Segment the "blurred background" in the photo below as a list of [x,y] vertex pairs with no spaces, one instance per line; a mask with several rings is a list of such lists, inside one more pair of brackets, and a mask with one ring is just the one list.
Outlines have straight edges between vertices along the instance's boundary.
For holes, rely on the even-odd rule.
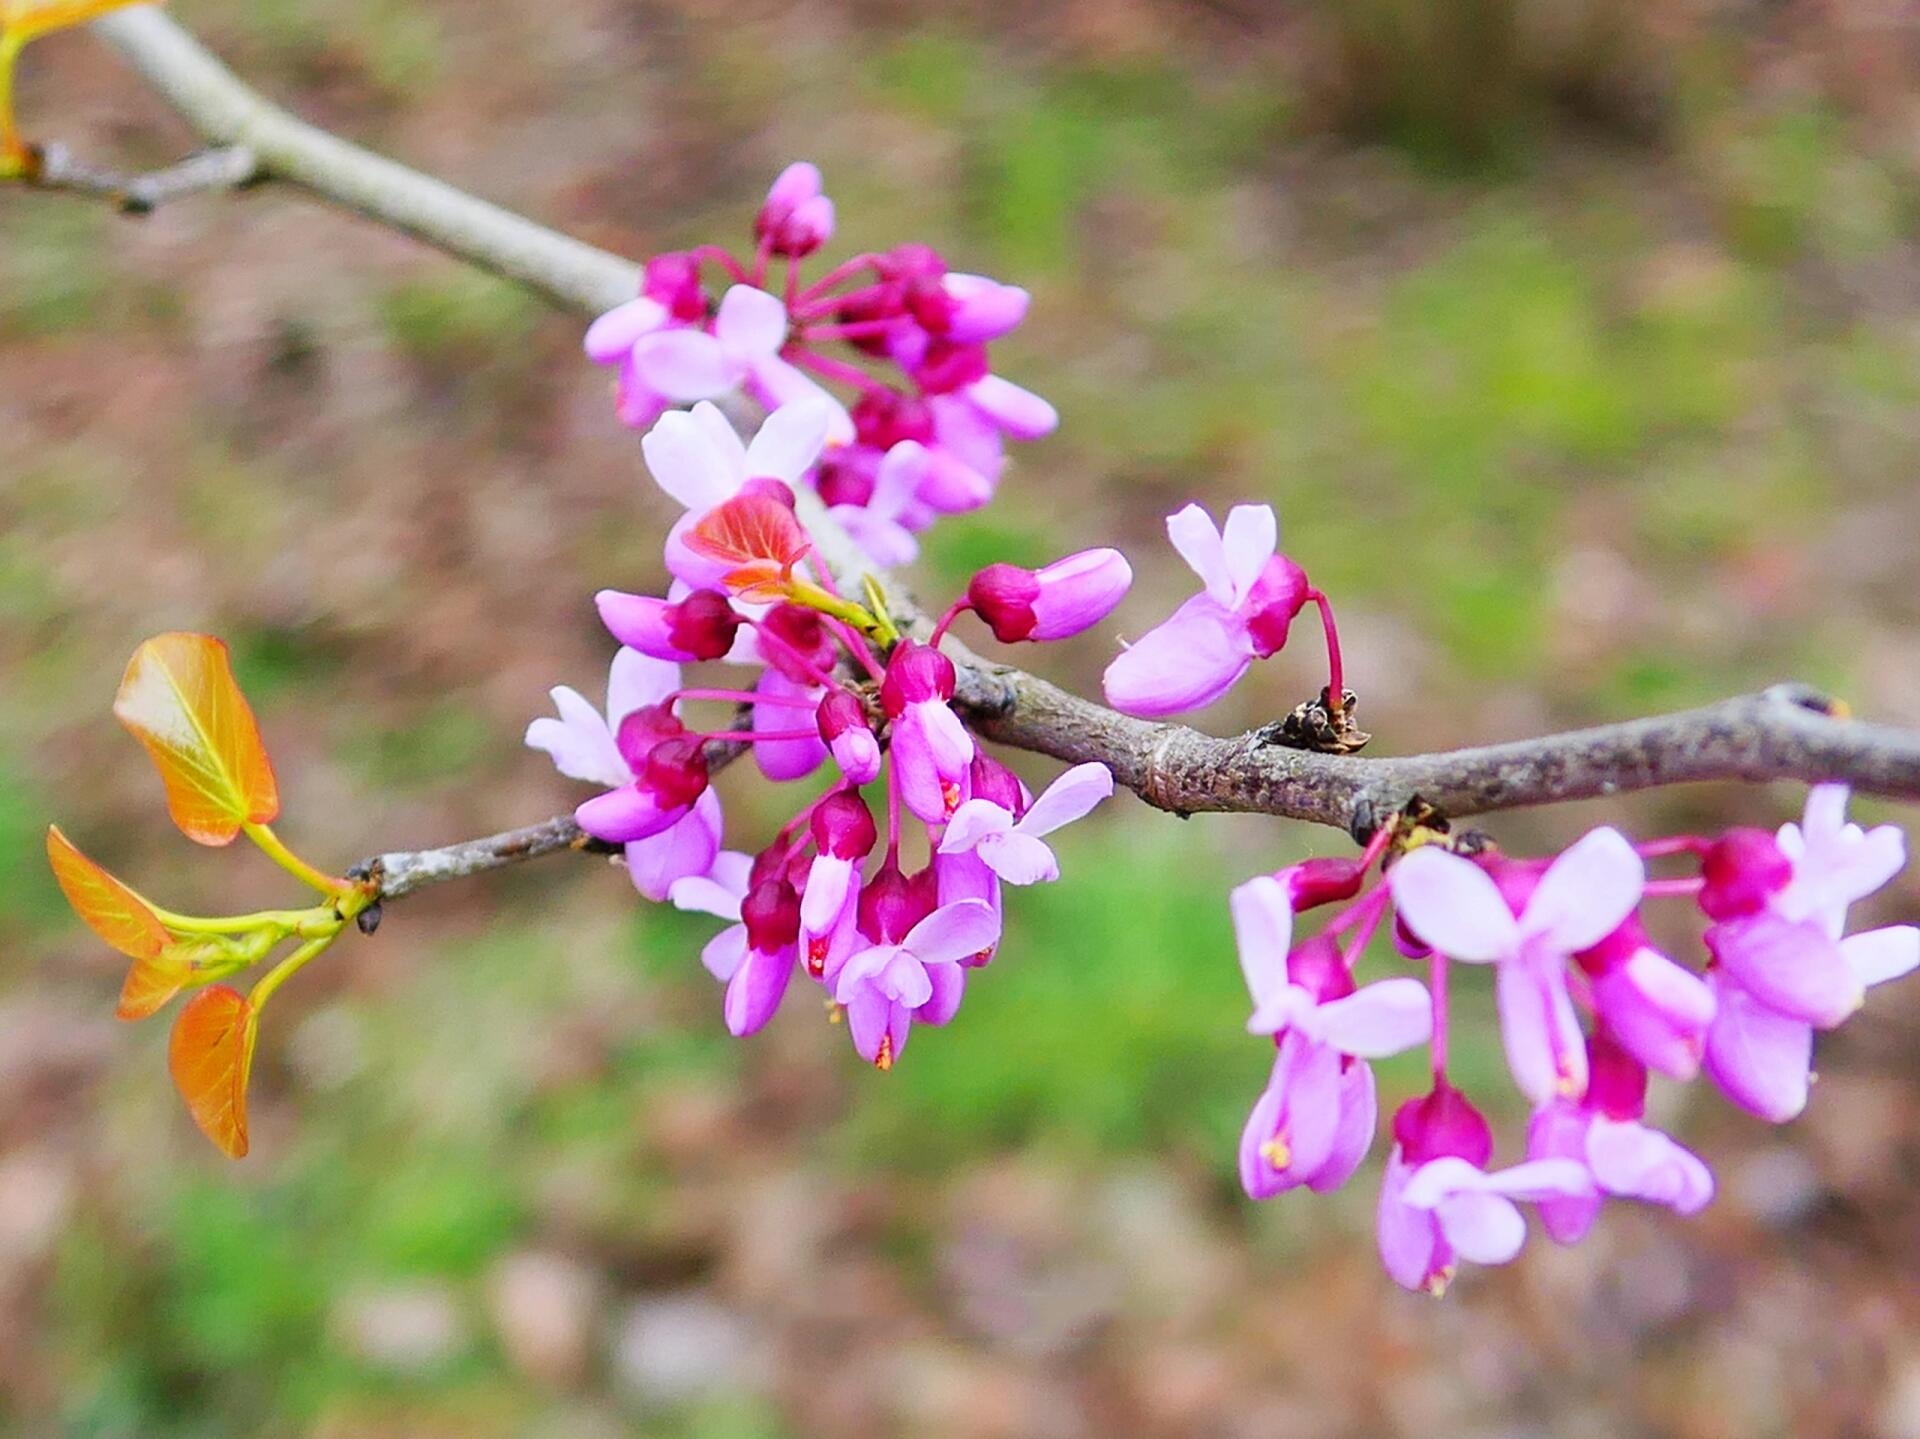
[[[326,865],[551,815],[578,797],[519,737],[556,682],[600,695],[610,651],[589,596],[654,583],[664,511],[568,316],[388,233],[272,187],[128,221],[65,197],[0,194],[0,1429],[27,1436],[1078,1436],[1920,1436],[1920,985],[1892,986],[1823,1051],[1810,1113],[1774,1131],[1695,1088],[1657,1091],[1654,1111],[1715,1164],[1722,1194],[1696,1221],[1617,1206],[1582,1247],[1467,1276],[1442,1303],[1395,1290],[1372,1254],[1373,1169],[1338,1197],[1245,1201],[1233,1149],[1270,1052],[1247,1035],[1224,891],[1252,871],[1348,847],[1340,834],[1256,819],[1173,821],[1123,796],[1064,838],[1065,882],[1014,900],[1008,942],[949,1030],[921,1034],[894,1073],[866,1071],[804,993],[753,1042],[730,1042],[696,953],[710,926],[639,904],[620,875],[567,858],[412,898],[299,977],[273,1008],[254,1072],[252,1157],[229,1165],[192,1129],[164,1074],[166,1022],[111,1019],[122,967],[66,913],[40,853],[47,820],[163,903],[203,911],[284,903],[288,884],[256,854],[197,850],[168,825],[152,771],[107,710],[134,644],[168,627],[224,634],[279,764],[288,840]],[[1116,623],[1037,662],[1091,688],[1118,633],[1138,633],[1191,588],[1159,525],[1185,499],[1274,501],[1288,548],[1339,601],[1363,721],[1384,754],[1535,733],[1803,678],[1881,719],[1919,725],[1920,26],[1903,0],[1073,0],[956,4],[683,0],[178,0],[175,13],[263,90],[341,132],[624,254],[744,236],[767,182],[794,157],[819,161],[841,210],[836,254],[916,238],[1037,295],[997,367],[1059,403],[1061,433],[1024,450],[995,507],[939,529],[915,584],[931,600],[983,562],[1118,542],[1142,576]],[[101,159],[164,162],[190,137],[100,46],[81,33],[34,45],[22,70],[25,128]],[[1603,818],[1644,834],[1788,817],[1800,790],[1698,788],[1496,819],[1509,849],[1544,851]],[[1277,717],[1320,682],[1313,629],[1204,721],[1223,732]],[[1479,994],[1459,1073],[1516,1137],[1519,1117]],[[742,836],[780,818],[741,771],[723,782]],[[1881,897],[1876,917],[1914,916],[1911,875]],[[1383,1104],[1420,1084],[1419,1062],[1385,1071]]]

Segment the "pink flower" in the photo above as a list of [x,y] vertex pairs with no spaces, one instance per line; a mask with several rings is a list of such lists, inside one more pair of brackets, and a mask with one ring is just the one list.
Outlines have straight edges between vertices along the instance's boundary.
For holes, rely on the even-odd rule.
[[818,854],[809,867],[802,893],[800,915],[801,956],[810,975],[821,979],[828,971],[829,950],[838,942],[851,942],[861,888],[859,863],[872,851],[878,836],[866,804],[854,793],[842,790],[823,801],[814,811],[809,824]]
[[1524,1243],[1526,1226],[1514,1200],[1535,1201],[1584,1196],[1591,1192],[1592,1181],[1581,1164],[1561,1158],[1536,1160],[1493,1173],[1487,1172],[1493,1141],[1484,1117],[1445,1080],[1437,1080],[1432,1094],[1403,1104],[1394,1119],[1395,1144],[1384,1172],[1377,1214],[1378,1245],[1389,1276],[1405,1288],[1443,1294],[1461,1259],[1483,1264],[1503,1264],[1515,1257]]
[[877,777],[881,766],[881,753],[877,739],[868,721],[865,705],[849,691],[836,688],[825,693],[816,710],[816,725],[819,734],[845,778],[855,785],[864,785]]
[[696,589],[676,601],[606,589],[594,596],[603,623],[618,641],[656,659],[686,663],[727,658],[732,650],[744,618],[734,610],[726,596],[715,589]]
[[758,874],[765,867],[732,852],[722,855],[710,877],[682,879],[674,884],[670,897],[677,908],[704,912],[735,921],[704,948],[701,959],[711,974],[726,984],[722,1015],[730,1032],[738,1038],[756,1032],[771,1019],[785,993],[795,967],[800,905],[798,896],[781,873]]
[[669,253],[652,258],[644,269],[640,295],[604,314],[589,327],[583,342],[587,355],[597,363],[619,366],[616,412],[622,423],[643,430],[671,403],[643,379],[638,355],[655,344],[657,335],[699,323],[706,318],[707,298],[699,282],[697,262],[687,254]]
[[801,400],[817,401],[828,407],[828,435],[838,444],[853,439],[853,425],[844,407],[824,389],[780,355],[788,336],[787,308],[777,297],[750,286],[735,284],[723,295],[710,331],[682,328],[655,334],[633,352],[638,377],[654,391],[676,403],[713,399],[745,386],[770,410]]
[[[560,718],[540,717],[529,723],[525,743],[550,754],[562,774],[616,789],[632,784],[636,778],[615,738],[625,717],[660,702],[681,687],[679,667],[624,648],[616,653],[609,673],[607,710],[604,716],[568,686],[556,687],[551,693]],[[708,873],[720,849],[723,817],[718,796],[708,788],[698,795],[686,815],[657,833],[627,842],[624,857],[635,887],[650,900],[664,900],[672,883],[683,877]]]
[[1113,792],[1112,773],[1101,763],[1086,763],[1062,772],[1017,821],[1009,810],[986,798],[971,798],[956,809],[937,848],[941,854],[973,852],[1005,882],[1022,885],[1058,879],[1056,856],[1040,837],[1082,817]]
[[918,817],[928,824],[945,823],[961,805],[968,768],[975,754],[973,739],[949,706],[957,680],[953,665],[940,651],[903,639],[890,656],[880,697],[891,722],[891,755],[897,771],[902,801]]
[[1643,862],[1619,831],[1602,827],[1591,832],[1548,866],[1517,916],[1486,872],[1479,865],[1430,845],[1415,850],[1392,867],[1390,881],[1399,917],[1416,937],[1455,960],[1497,963],[1496,986],[1504,1045],[1515,1082],[1535,1105],[1583,1094],[1587,1080],[1585,1044],[1566,985],[1568,956],[1592,947],[1620,926],[1639,904],[1645,879]]
[[[947,991],[962,982],[960,962],[997,942],[999,925],[989,906],[978,900],[964,900],[935,909],[895,942],[880,942],[852,955],[840,970],[834,990],[835,999],[846,1007],[850,1033],[861,1056],[884,1070],[896,1062],[904,1046],[914,1011],[936,1000],[936,988]],[[952,970],[936,979],[936,971]]]
[[1293,907],[1286,887],[1274,877],[1262,875],[1238,887],[1230,898],[1240,961],[1254,1005],[1249,1031],[1276,1036],[1278,1046],[1271,1075],[1243,1130],[1239,1154],[1241,1182],[1251,1198],[1264,1199],[1304,1184],[1321,1193],[1343,1185],[1361,1162],[1372,1139],[1376,1117],[1375,1083],[1368,1060],[1392,1055],[1426,1042],[1432,1032],[1432,1007],[1425,987],[1412,978],[1393,978],[1356,989],[1335,940],[1323,935],[1292,949]]
[[873,485],[861,504],[838,502],[829,504],[829,513],[880,569],[897,568],[911,563],[919,554],[919,544],[907,522],[914,519],[919,486],[931,461],[927,451],[916,441],[904,439],[885,452],[874,471]]
[[1104,619],[1125,595],[1132,581],[1131,567],[1117,550],[1105,548],[1079,552],[1033,572],[1010,564],[993,564],[977,573],[968,586],[968,601],[1002,643],[1055,640],[1077,634]]
[[1256,659],[1268,657],[1283,647],[1291,620],[1309,600],[1306,574],[1277,550],[1277,521],[1271,506],[1239,505],[1230,510],[1224,529],[1216,529],[1208,513],[1191,504],[1167,520],[1168,537],[1206,587],[1114,660],[1103,677],[1106,696],[1115,709],[1154,718],[1204,706],[1226,694]]
[[1596,946],[1574,957],[1588,978],[1595,1013],[1608,1033],[1643,1064],[1674,1079],[1689,1080],[1698,1072],[1708,1027],[1717,1009],[1711,988],[1700,978],[1653,947],[1637,916],[1633,915]]

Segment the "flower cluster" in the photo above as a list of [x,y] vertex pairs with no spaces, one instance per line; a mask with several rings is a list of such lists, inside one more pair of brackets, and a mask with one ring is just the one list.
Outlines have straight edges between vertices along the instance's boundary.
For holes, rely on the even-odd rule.
[[[1113,790],[1111,774],[1099,763],[1070,768],[1036,798],[978,743],[953,704],[958,672],[938,646],[941,631],[971,609],[1004,641],[1075,635],[1105,617],[1126,592],[1132,574],[1117,551],[1088,550],[1036,571],[996,564],[978,574],[926,644],[898,634],[877,592],[860,603],[841,595],[795,510],[794,488],[818,470],[830,428],[827,406],[806,397],[774,411],[746,444],[711,403],[663,416],[642,441],[646,462],[663,491],[689,508],[666,538],[664,558],[674,582],[664,598],[606,590],[597,597],[602,618],[621,646],[612,665],[604,714],[570,688],[552,692],[558,716],[534,720],[526,737],[569,776],[606,787],[575,815],[584,831],[623,850],[625,864],[642,894],[728,922],[702,953],[707,969],[725,985],[724,1020],[735,1035],[754,1033],[774,1015],[797,971],[821,985],[845,1020],[858,1053],[884,1070],[900,1058],[913,1023],[945,1024],[958,1009],[968,970],[988,963],[1000,942],[1001,885],[1052,881],[1059,871],[1044,836],[1086,813]],[[716,756],[729,746],[748,747],[766,779],[792,783],[828,769],[831,779],[755,854],[725,848],[722,806],[710,783]],[[746,676],[723,688],[686,685],[683,665],[724,663]],[[692,729],[683,712],[696,702],[729,706],[742,717],[721,728]],[[928,862],[916,871],[903,867],[903,831],[922,825]],[[884,832],[863,794],[884,775]]]
[[[645,264],[639,295],[602,316],[587,332],[584,348],[595,362],[617,367],[617,411],[624,424],[644,430],[672,407],[742,392],[770,411],[805,400],[820,406],[829,446],[807,475],[844,529],[884,568],[914,559],[917,534],[939,516],[975,510],[992,498],[1005,466],[1004,441],[1037,439],[1054,430],[1058,415],[1046,401],[991,371],[987,345],[1018,327],[1030,303],[1026,290],[950,269],[936,249],[917,243],[854,256],[805,284],[801,265],[832,237],[835,213],[816,166],[797,162],[778,176],[756,218],[754,251],[744,260],[715,245],[658,255]],[[835,395],[829,384],[852,392],[851,406]],[[716,299],[707,280],[728,286]]]
[[[1607,1198],[1642,1200],[1690,1215],[1711,1200],[1714,1180],[1702,1160],[1645,1121],[1649,1073],[1685,1082],[1703,1071],[1738,1105],[1775,1123],[1795,1117],[1807,1101],[1814,1031],[1836,1027],[1862,1004],[1865,989],[1920,966],[1920,929],[1903,925],[1845,934],[1847,907],[1884,886],[1905,863],[1904,836],[1890,825],[1867,831],[1845,821],[1846,788],[1824,784],[1811,791],[1803,821],[1773,833],[1737,828],[1715,838],[1677,836],[1635,846],[1613,828],[1596,829],[1550,862],[1518,859],[1411,825],[1384,826],[1358,860],[1315,860],[1245,883],[1231,896],[1238,946],[1255,1009],[1248,1028],[1275,1040],[1274,1070],[1243,1131],[1239,1168],[1246,1192],[1260,1200],[1303,1185],[1323,1192],[1349,1180],[1370,1147],[1378,1119],[1370,1060],[1429,1043],[1433,1086],[1397,1110],[1378,1206],[1378,1243],[1389,1274],[1407,1288],[1442,1291],[1461,1260],[1503,1264],[1522,1248],[1526,1226],[1515,1201],[1534,1203],[1551,1238],[1573,1244],[1589,1230]],[[1447,975],[1450,963],[1492,965],[1502,1042],[1514,1082],[1531,1108],[1523,1162],[1493,1170],[1494,1136],[1485,1116],[1448,1079]],[[1684,966],[1655,946],[1640,918],[1646,903],[1690,899],[1706,921],[1704,974]],[[1356,987],[1354,966],[1388,916],[1395,949],[1429,965],[1429,986],[1402,976]],[[1350,903],[1318,935],[1295,943],[1295,913],[1342,899]],[[1649,879],[1647,859],[1692,858],[1697,874]],[[1386,878],[1362,894],[1375,860]]]

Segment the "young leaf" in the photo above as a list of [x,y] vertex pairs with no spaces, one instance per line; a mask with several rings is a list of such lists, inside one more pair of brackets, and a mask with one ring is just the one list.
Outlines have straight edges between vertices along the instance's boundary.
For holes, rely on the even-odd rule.
[[277,783],[251,710],[233,677],[226,644],[207,635],[175,632],[148,639],[134,653],[115,699],[114,713],[145,747],[162,776],[173,821],[191,839],[214,847],[230,843],[245,822],[266,823],[279,813]]
[[17,35],[22,43],[55,30],[79,25],[107,12],[137,3],[143,0],[0,0],[0,29]]
[[246,997],[226,985],[215,985],[199,992],[183,1008],[174,1025],[169,1044],[169,1070],[197,1125],[229,1158],[242,1158],[248,1151],[246,1092],[257,1030],[257,1015]]
[[117,951],[139,961],[157,959],[171,941],[170,933],[141,897],[76,848],[56,825],[49,825],[46,846],[49,863],[70,906],[92,931]]
[[751,492],[738,495],[713,509],[696,524],[686,538],[689,547],[700,555],[736,566],[724,578],[726,584],[744,598],[755,600],[777,599],[784,595],[792,568],[807,553],[811,541],[790,508],[769,495]]

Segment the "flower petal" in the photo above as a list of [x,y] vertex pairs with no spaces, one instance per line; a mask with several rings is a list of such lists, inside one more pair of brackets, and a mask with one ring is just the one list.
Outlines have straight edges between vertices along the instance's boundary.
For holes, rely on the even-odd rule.
[[1436,1207],[1435,1216],[1443,1236],[1461,1258],[1484,1265],[1499,1265],[1511,1261],[1524,1245],[1526,1232],[1524,1219],[1515,1205],[1500,1195],[1491,1193],[1462,1193],[1447,1199]]
[[1190,504],[1166,519],[1166,528],[1170,542],[1202,582],[1207,594],[1222,606],[1230,609],[1235,602],[1232,578],[1228,565],[1223,537],[1208,512],[1197,504]]
[[1399,977],[1368,984],[1347,997],[1320,1005],[1314,1015],[1320,1040],[1338,1052],[1367,1059],[1388,1057],[1427,1042],[1432,1032],[1432,1001],[1424,985],[1413,978]]
[[1232,890],[1229,901],[1239,960],[1255,1011],[1247,1026],[1252,1033],[1276,1033],[1287,1021],[1292,1008],[1282,1003],[1289,989],[1287,960],[1292,940],[1293,910],[1285,888],[1270,875],[1259,875]]
[[710,788],[700,795],[687,815],[676,824],[658,834],[627,844],[624,860],[637,891],[655,902],[667,900],[676,881],[706,874],[718,855],[722,832],[721,806],[717,793]]
[[1503,962],[1496,971],[1496,991],[1503,1044],[1513,1078],[1523,1094],[1537,1107],[1559,1098],[1577,1098],[1586,1092],[1588,1071],[1585,1043],[1565,981],[1564,962],[1553,954]]
[[982,900],[966,899],[937,908],[908,932],[902,946],[924,964],[956,962],[992,946],[999,939],[999,922],[991,907]]
[[678,664],[653,657],[624,646],[616,654],[609,669],[607,716],[608,725],[616,732],[620,721],[635,710],[660,703],[682,686],[682,674]]
[[1717,969],[1707,976],[1719,1006],[1707,1033],[1703,1067],[1734,1103],[1771,1122],[1782,1123],[1800,1114],[1807,1102],[1812,1062],[1813,1032],[1811,1026],[1768,1009]]
[[1690,1215],[1704,1208],[1714,1196],[1714,1182],[1710,1171],[1698,1157],[1665,1134],[1638,1123],[1615,1121],[1603,1117],[1594,1119],[1586,1141],[1586,1160],[1597,1182],[1612,1194],[1664,1205],[1682,1215]]
[[525,734],[526,745],[549,753],[557,769],[565,776],[614,788],[631,782],[632,774],[622,757],[604,718],[586,699],[567,686],[556,687],[549,692],[561,718],[542,716],[530,722]]
[[985,799],[971,799],[959,806],[948,825],[938,847],[940,854],[954,854],[972,850],[987,836],[1008,832],[1014,825],[1012,817],[1004,808]]
[[1022,886],[1058,880],[1059,874],[1057,859],[1047,843],[1017,829],[987,837],[977,846],[980,857],[1007,883]]
[[1841,947],[1815,919],[1790,922],[1767,912],[1756,916],[1717,924],[1707,931],[1707,944],[1728,975],[1765,1005],[1779,1013],[1824,1029],[1834,1028],[1859,1009],[1864,1000],[1864,985]]
[[748,948],[748,939],[745,925],[735,923],[720,931],[704,947],[701,954],[702,964],[714,978],[724,983],[732,979],[746,959]]
[[1399,918],[1416,937],[1453,959],[1475,962],[1489,961],[1516,953],[1520,936],[1518,925],[1490,877],[1469,860],[1426,845],[1403,857],[1388,873]]
[[830,407],[819,398],[809,397],[782,405],[768,416],[746,451],[745,466],[748,477],[773,477],[792,485],[815,464],[825,443],[830,419]]
[[1920,927],[1901,925],[1862,932],[1841,940],[1840,947],[1849,965],[1862,985],[1872,986],[1903,976],[1920,966]]
[[726,453],[712,441],[698,421],[684,411],[670,411],[662,417],[642,439],[642,449],[649,471],[663,492],[692,511],[702,512],[725,502],[739,490],[739,478],[728,461]]
[[751,286],[735,284],[722,297],[715,316],[714,335],[729,354],[743,360],[753,360],[774,355],[787,338],[788,317],[785,305],[775,296]]
[[1125,713],[1155,719],[1208,705],[1223,696],[1238,682],[1252,663],[1252,647],[1245,625],[1208,593],[1192,596],[1175,613],[1118,655],[1104,672],[1103,685],[1108,702]]
[[1231,597],[1222,602],[1235,608],[1247,597],[1268,561],[1277,552],[1278,526],[1274,510],[1270,505],[1237,505],[1230,510],[1221,532],[1222,553]]
[[624,360],[641,337],[657,329],[666,322],[669,313],[657,301],[641,296],[617,306],[598,317],[589,327],[584,336],[583,347],[587,355],[599,364],[610,364]]
[[1645,884],[1645,864],[1619,830],[1602,826],[1590,832],[1558,856],[1543,875],[1525,907],[1519,924],[1528,935],[1540,937],[1564,955],[1590,948],[1618,928],[1637,907]]
[[655,332],[642,338],[633,348],[633,368],[639,379],[649,389],[673,401],[681,403],[720,396],[737,387],[743,372],[716,337],[696,329],[676,329]]
[[1103,763],[1091,762],[1075,766],[1060,774],[1032,804],[1016,826],[1023,835],[1042,836],[1083,817],[1114,792],[1114,782],[1111,772]]
[[723,1019],[730,1033],[742,1038],[761,1029],[776,1012],[790,982],[796,963],[794,950],[789,946],[771,954],[749,947],[742,962],[729,979],[723,1002]]

